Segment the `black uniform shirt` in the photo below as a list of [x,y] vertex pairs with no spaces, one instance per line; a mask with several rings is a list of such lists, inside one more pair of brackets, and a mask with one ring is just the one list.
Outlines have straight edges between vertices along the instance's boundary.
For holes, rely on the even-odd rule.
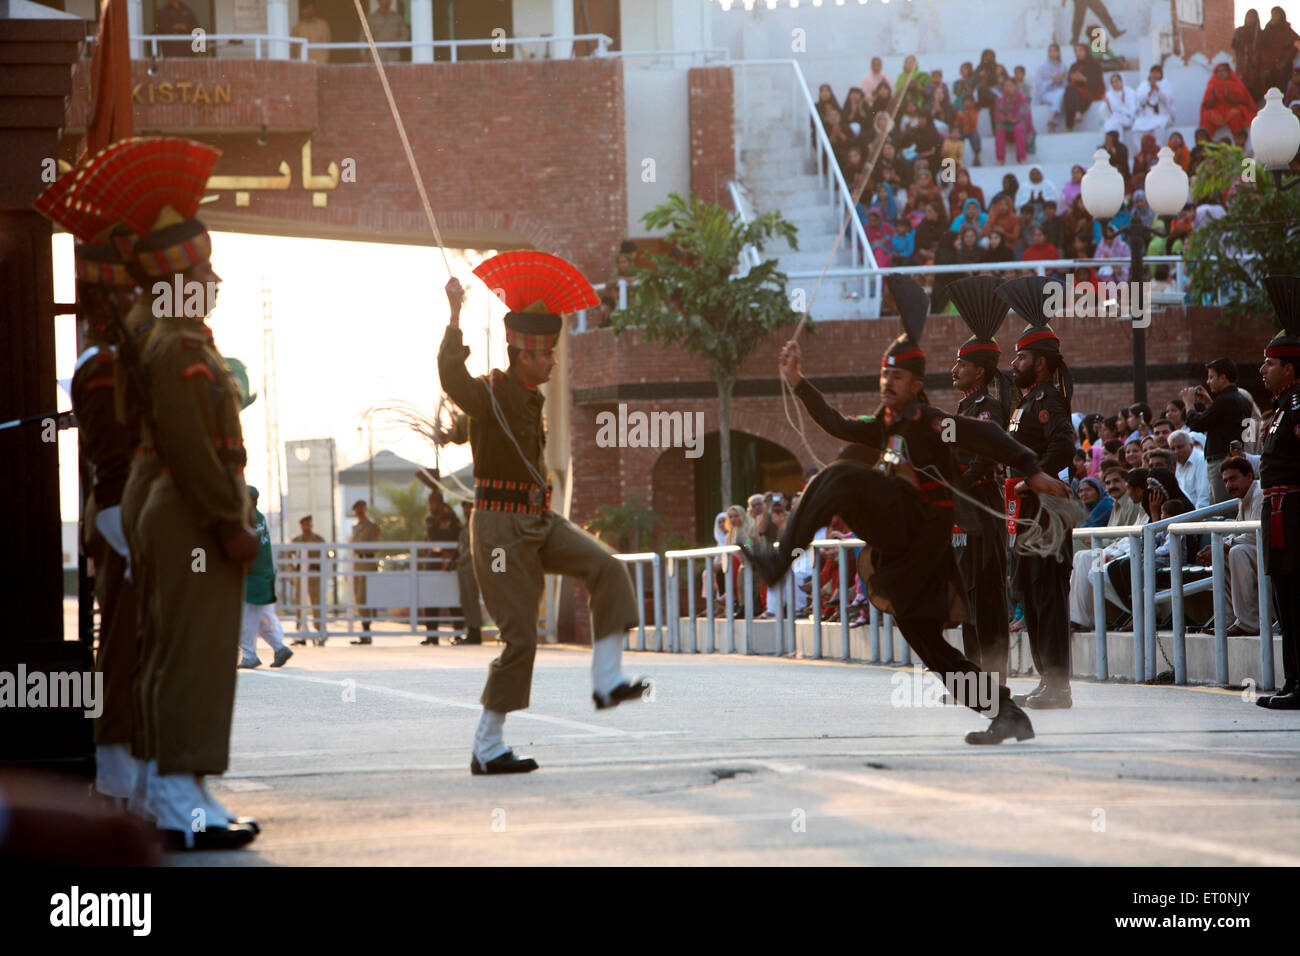
[[1278,395],[1274,402],[1274,418],[1265,436],[1260,463],[1260,483],[1263,494],[1261,524],[1266,552],[1267,571],[1272,575],[1300,573],[1300,491],[1283,492],[1281,488],[1300,488],[1300,383]]
[[1075,447],[1075,435],[1068,406],[1060,392],[1053,386],[1040,384],[1031,388],[1011,417],[1008,432],[1014,439],[1030,448],[1038,458],[1037,469],[1055,477],[1072,463]]
[[[958,410],[960,415],[995,424],[1004,431],[1007,426],[1007,411],[999,400],[988,393],[986,389],[981,388],[966,394],[959,403]],[[967,490],[988,480],[996,478],[998,463],[986,458],[970,455],[958,448],[956,455],[964,479],[963,488]]]

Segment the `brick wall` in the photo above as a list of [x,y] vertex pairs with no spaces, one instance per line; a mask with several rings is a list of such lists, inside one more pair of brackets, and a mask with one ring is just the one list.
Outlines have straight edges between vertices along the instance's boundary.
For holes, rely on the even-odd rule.
[[[624,115],[622,70],[617,60],[592,59],[391,65],[387,73],[445,243],[454,247],[533,247],[568,258],[595,283],[611,275],[626,223]],[[214,172],[219,175],[275,175],[282,159],[291,167],[289,189],[251,191],[249,205],[239,209],[230,190],[203,209],[213,227],[246,232],[429,243],[431,234],[376,73],[370,67],[265,61],[161,60],[155,77],[146,76],[144,62],[133,63],[135,82],[155,83],[155,105],[136,105],[137,129],[201,137],[226,151]],[[311,136],[313,174],[322,175],[330,162],[355,164],[355,179],[327,192],[327,206],[317,209],[301,178],[301,145]],[[216,81],[229,85],[230,104],[158,105],[158,84],[199,81],[210,91]],[[63,154],[70,160],[86,114],[85,65],[77,67],[81,93],[70,106]],[[256,146],[257,130],[268,126],[267,145]]]
[[699,199],[717,202],[731,209],[727,183],[735,176],[733,82],[733,73],[726,67],[691,68],[688,75],[691,164],[691,190]]
[[[1183,59],[1199,52],[1210,58],[1220,51],[1231,51],[1231,39],[1234,28],[1238,25],[1234,19],[1234,0],[1203,0],[1203,24],[1199,27],[1180,25]],[[1262,19],[1267,20],[1267,6],[1260,4]]]

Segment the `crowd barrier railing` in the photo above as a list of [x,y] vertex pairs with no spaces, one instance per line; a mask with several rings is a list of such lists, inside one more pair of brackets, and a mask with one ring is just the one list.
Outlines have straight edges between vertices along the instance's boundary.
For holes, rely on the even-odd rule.
[[1105,604],[1105,588],[1106,574],[1102,554],[1105,545],[1100,543],[1125,537],[1129,540],[1130,582],[1132,595],[1130,603],[1133,620],[1133,656],[1136,675],[1144,672],[1144,651],[1143,628],[1145,618],[1142,608],[1143,595],[1140,574],[1143,546],[1143,524],[1111,527],[1077,528],[1072,532],[1075,541],[1087,541],[1093,555],[1089,573],[1092,587],[1096,667],[1096,679],[1107,680],[1109,675]]

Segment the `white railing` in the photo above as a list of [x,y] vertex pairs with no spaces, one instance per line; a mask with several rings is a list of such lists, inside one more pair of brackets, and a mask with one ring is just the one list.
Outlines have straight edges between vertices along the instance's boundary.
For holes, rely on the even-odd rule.
[[739,120],[735,125],[735,168],[740,175],[744,168],[742,154],[748,134],[750,102],[748,73],[755,68],[783,68],[790,71],[792,133],[796,142],[804,143],[812,152],[819,180],[834,208],[841,236],[847,225],[848,234],[845,244],[854,263],[864,263],[861,273],[854,273],[863,276],[862,302],[867,317],[878,317],[880,298],[879,275],[848,185],[845,181],[817,112],[800,64],[795,60],[728,60],[736,80],[736,112]]
[[[727,184],[728,191],[737,214],[743,224],[749,224],[754,217],[741,188],[735,180],[729,180]],[[740,275],[746,275],[752,269],[761,264],[761,257],[752,244],[746,244],[740,252]]]
[[680,50],[631,50],[611,51],[604,54],[608,57],[630,59],[651,58],[652,62],[645,66],[652,68],[664,65],[675,66],[678,58],[688,57],[693,65],[697,61],[704,64],[727,58],[730,52],[727,47],[708,47]]
[[1075,528],[1072,535],[1076,542],[1087,541],[1092,551],[1092,562],[1089,574],[1092,581],[1096,668],[1096,679],[1107,680],[1109,676],[1105,603],[1105,588],[1106,572],[1101,553],[1103,546],[1098,542],[1121,538],[1129,539],[1130,582],[1132,597],[1130,602],[1133,621],[1133,654],[1136,679],[1140,680],[1144,669],[1143,661],[1144,649],[1142,626],[1144,620],[1141,610],[1141,575],[1142,533],[1144,525]]
[[[523,45],[546,44],[550,60],[576,58],[572,52],[566,57],[555,56],[556,45],[573,51],[573,43],[590,42],[597,44],[589,56],[600,57],[610,55],[609,46],[615,41],[607,35],[594,33],[567,36],[509,37],[422,41],[385,41],[374,44],[378,49],[419,50],[450,50],[450,62],[458,62],[458,50],[469,47],[491,47],[495,53]],[[368,50],[369,45],[363,41],[349,42],[310,43],[304,38],[285,35],[261,33],[212,33],[203,31],[203,42],[231,46],[252,42],[255,59],[278,59],[308,60],[312,50]],[[134,49],[147,48],[151,57],[159,58],[159,44],[192,44],[192,33],[180,34],[131,34],[130,39]],[[291,54],[277,55],[281,49],[287,51],[294,46]],[[96,37],[87,36],[87,44],[94,44]],[[370,63],[367,57],[361,62]]]
[[[656,552],[643,553],[616,554],[615,557],[633,567],[638,611],[638,633],[637,650],[644,651],[649,649],[646,642],[645,591],[644,571],[647,564],[651,569],[654,609],[654,619],[653,626],[655,637],[654,651],[664,651],[664,620],[663,591],[661,587],[662,571],[662,557]],[[631,649],[631,638],[630,633],[625,640],[625,649]]]
[[[1226,598],[1224,534],[1254,533],[1257,565],[1257,595],[1259,614],[1260,689],[1271,689],[1275,686],[1272,633],[1272,606],[1263,537],[1260,533],[1260,521],[1182,521],[1180,515],[1166,530],[1175,541],[1184,536],[1210,534],[1212,575],[1207,584],[1213,592],[1213,603],[1216,680],[1218,684],[1229,684],[1226,625],[1228,608]],[[1186,631],[1182,599],[1188,594],[1206,590],[1207,581],[1184,586],[1182,582],[1182,563],[1171,546],[1171,590],[1156,595],[1156,601],[1167,595],[1172,603],[1175,660],[1175,683],[1186,683]]]

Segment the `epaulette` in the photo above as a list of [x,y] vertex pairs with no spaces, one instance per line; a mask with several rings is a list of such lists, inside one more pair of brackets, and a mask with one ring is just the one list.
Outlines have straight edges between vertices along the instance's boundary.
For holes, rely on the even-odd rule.
[[1288,409],[1291,410],[1300,410],[1300,390],[1293,392]]
[[506,379],[506,373],[499,369],[492,369],[488,376],[483,377],[494,390]]

